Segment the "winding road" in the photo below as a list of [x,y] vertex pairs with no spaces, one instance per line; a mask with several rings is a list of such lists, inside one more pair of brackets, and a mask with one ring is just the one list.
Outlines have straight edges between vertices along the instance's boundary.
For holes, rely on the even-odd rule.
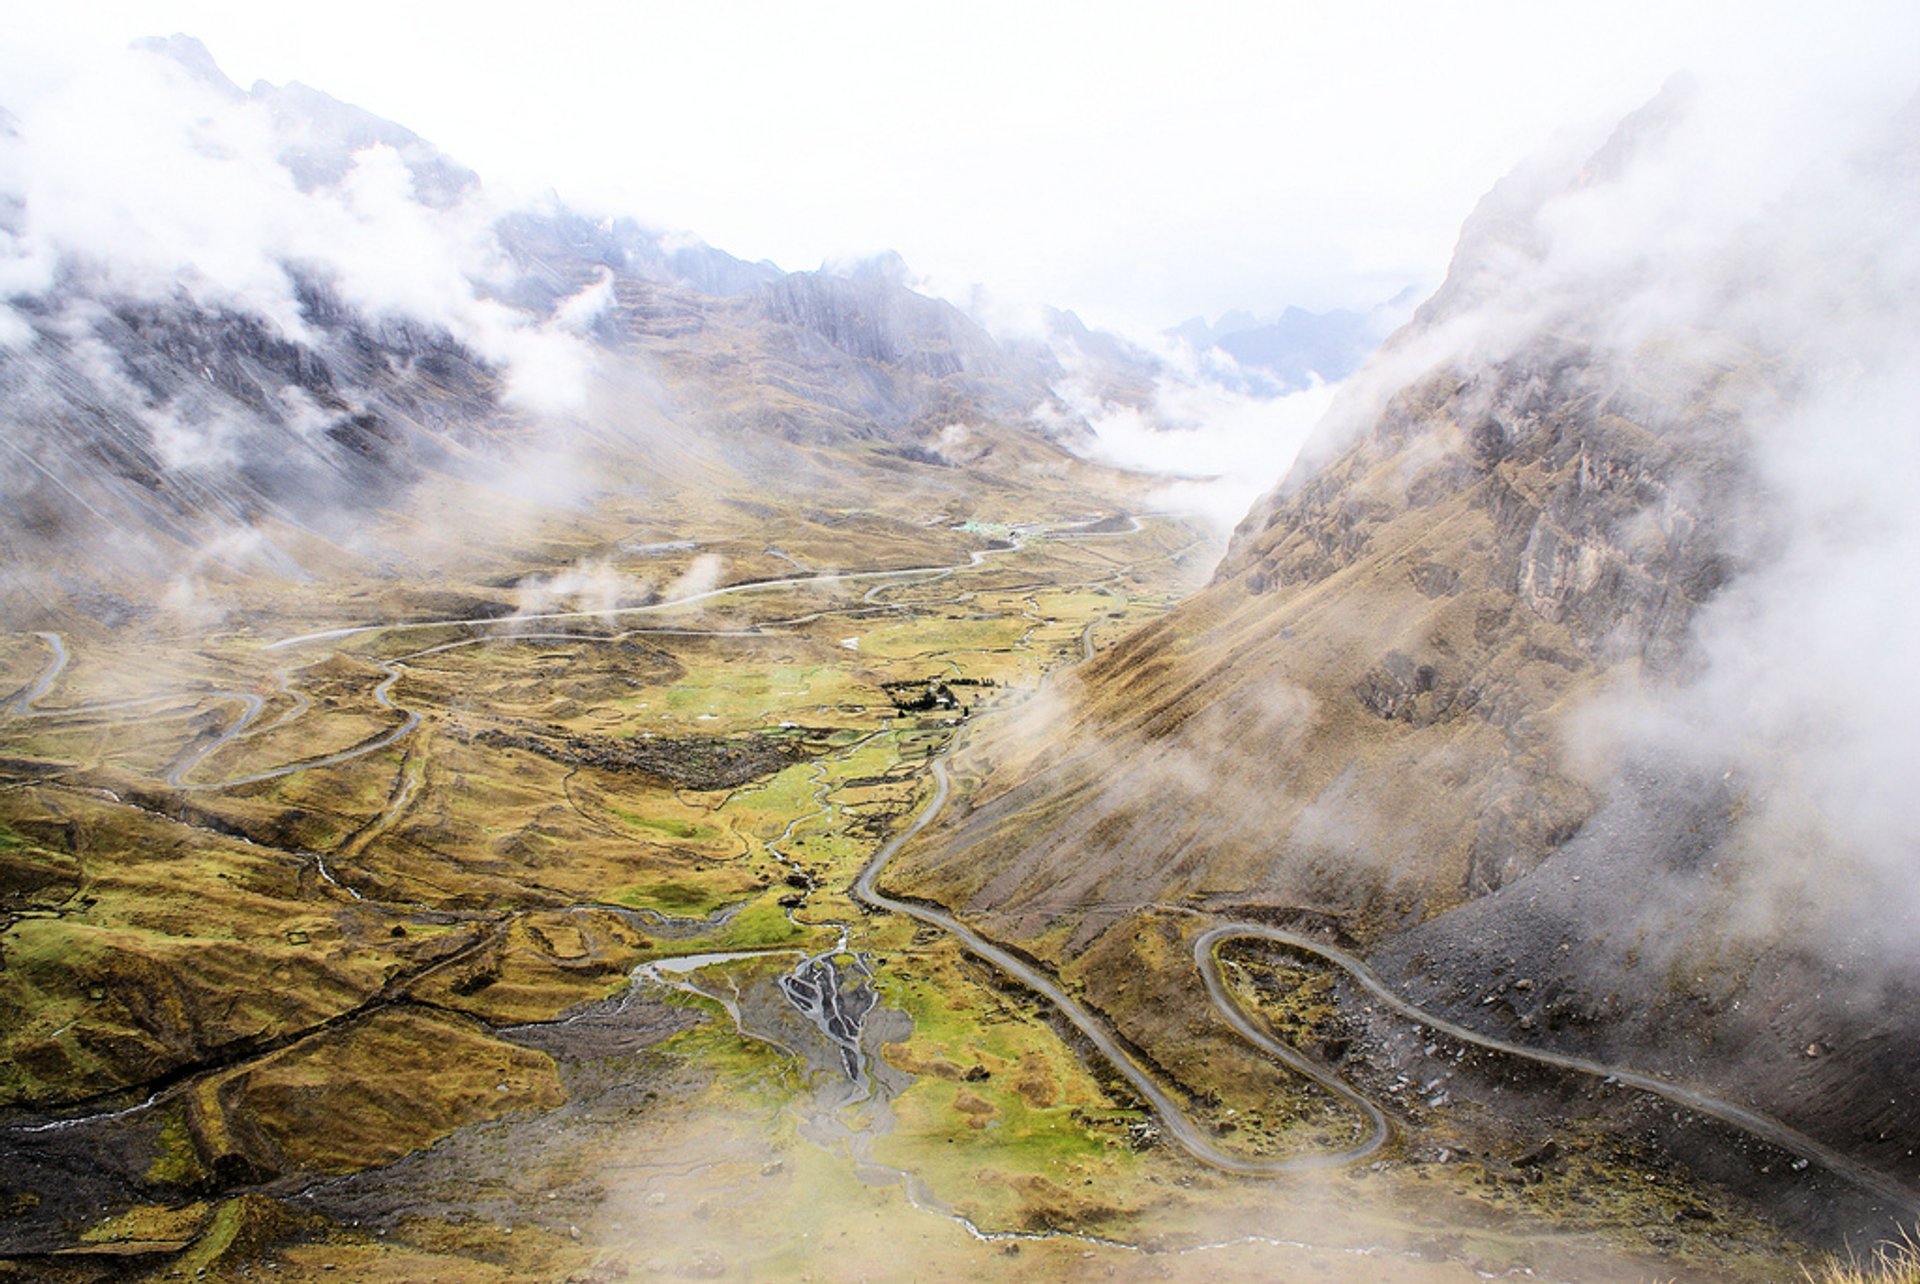
[[60,635],[52,632],[40,632],[35,635],[47,645],[51,653],[48,664],[31,684],[22,689],[11,702],[12,712],[24,714],[31,711],[38,700],[46,694],[68,663],[70,658],[69,651]]
[[[930,762],[935,791],[911,825],[885,843],[865,865],[850,888],[854,897],[868,906],[901,915],[949,933],[968,951],[1048,1000],[1150,1104],[1167,1133],[1196,1158],[1214,1168],[1239,1175],[1264,1176],[1344,1166],[1367,1159],[1379,1151],[1391,1134],[1387,1117],[1377,1106],[1325,1069],[1256,1027],[1231,1001],[1218,1005],[1238,1033],[1355,1110],[1367,1121],[1362,1139],[1342,1149],[1275,1157],[1236,1155],[1217,1146],[1208,1133],[1119,1043],[1109,1028],[1041,971],[1004,948],[985,939],[943,909],[890,896],[878,889],[877,878],[891,858],[939,817],[951,793],[950,780],[942,757]],[[1093,658],[1092,623],[1081,632],[1081,664]]]
[[[927,805],[909,827],[888,841],[864,867],[852,886],[853,895],[865,904],[947,931],[970,953],[992,965],[1051,1002],[1152,1107],[1166,1132],[1194,1157],[1211,1167],[1239,1175],[1264,1176],[1342,1166],[1368,1158],[1380,1149],[1388,1135],[1386,1116],[1352,1089],[1291,1050],[1283,1050],[1284,1059],[1329,1092],[1362,1110],[1372,1126],[1361,1142],[1343,1149],[1271,1158],[1237,1155],[1219,1148],[1185,1109],[1124,1050],[1106,1026],[1038,969],[977,934],[943,910],[889,896],[874,886],[878,875],[891,858],[938,817],[950,795],[950,782],[943,762],[936,758],[931,765],[935,788]],[[1270,1050],[1283,1046],[1254,1031],[1257,1044]]]
[[[43,710],[37,706],[65,670],[72,656],[60,634],[42,631],[36,634],[51,650],[50,661],[37,678],[2,707],[19,717],[70,718],[124,711],[182,698],[189,694],[199,700],[230,700],[240,702],[240,713],[218,736],[185,754],[165,775],[167,786],[184,791],[216,790],[274,779],[304,770],[336,764],[376,751],[409,734],[420,722],[420,714],[397,707],[389,696],[400,675],[394,661],[381,664],[387,675],[372,693],[378,705],[404,715],[401,726],[341,752],[316,759],[306,759],[271,770],[214,782],[190,783],[186,778],[211,756],[246,733],[261,717],[267,702],[256,692],[226,689],[160,695]],[[310,698],[288,686],[286,669],[279,674],[280,689],[293,697],[294,705],[271,725],[278,727],[303,714],[311,704]]]
[[207,758],[242,735],[251,724],[259,718],[265,707],[265,699],[258,694],[237,692],[222,692],[217,694],[239,699],[242,703],[242,714],[217,737],[186,755],[167,773],[166,782],[170,787],[185,789],[210,787],[188,785],[184,779]]
[[[1047,999],[1151,1105],[1167,1133],[1201,1163],[1234,1174],[1261,1176],[1345,1166],[1371,1157],[1390,1137],[1390,1122],[1380,1107],[1317,1062],[1276,1039],[1240,1006],[1221,974],[1216,956],[1219,945],[1233,939],[1271,941],[1305,952],[1337,968],[1396,1014],[1461,1042],[1509,1056],[1626,1085],[1727,1124],[1808,1161],[1911,1214],[1920,1211],[1919,1194],[1769,1116],[1690,1086],[1626,1067],[1497,1039],[1425,1010],[1394,992],[1355,955],[1285,929],[1249,922],[1221,922],[1197,935],[1192,955],[1214,1009],[1243,1038],[1357,1112],[1367,1122],[1365,1137],[1344,1149],[1267,1158],[1233,1154],[1218,1147],[1205,1129],[1122,1047],[1105,1025],[1037,968],[973,931],[943,909],[886,895],[875,884],[888,861],[939,817],[951,793],[945,763],[938,757],[930,762],[935,790],[912,824],[881,847],[859,874],[850,891],[860,902],[944,930],[968,951]],[[1082,633],[1081,662],[1093,659],[1092,624]]]
[[1657,1096],[1692,1111],[1721,1121],[1817,1165],[1902,1208],[1920,1211],[1920,1196],[1873,1170],[1764,1114],[1716,1097],[1698,1088],[1628,1068],[1540,1048],[1523,1046],[1482,1033],[1423,1009],[1396,993],[1355,955],[1286,929],[1260,924],[1234,922],[1215,926],[1195,937],[1193,955],[1213,1004],[1241,1033],[1271,1051],[1279,1051],[1271,1041],[1255,1036],[1219,971],[1215,954],[1219,945],[1231,940],[1259,940],[1285,945],[1339,968],[1371,996],[1402,1017],[1462,1043],[1533,1062],[1610,1080]]
[[187,791],[219,790],[279,779],[298,772],[340,764],[378,751],[404,738],[420,725],[423,716],[417,711],[403,708],[392,701],[391,692],[401,675],[398,661],[384,661],[379,666],[387,675],[370,693],[381,708],[404,715],[401,724],[349,748],[323,757],[301,760],[275,768],[214,782],[191,784],[184,780],[185,775],[213,752],[239,736],[259,716],[262,706],[261,697],[229,692],[216,693],[230,696],[237,695],[251,702],[245,714],[217,739],[182,762],[166,778],[170,786]]
[[[1217,948],[1231,940],[1265,940],[1308,954],[1338,969],[1393,1013],[1468,1045],[1567,1071],[1590,1075],[1650,1093],[1796,1155],[1908,1212],[1920,1211],[1920,1194],[1765,1115],[1693,1087],[1633,1069],[1496,1039],[1421,1008],[1394,992],[1355,955],[1299,934],[1261,923],[1222,922],[1205,929],[1193,941],[1193,960],[1214,1009],[1242,1038],[1353,1110],[1361,1125],[1358,1141],[1338,1149],[1280,1156],[1248,1156],[1221,1149],[1208,1129],[1147,1072],[1104,1023],[1040,969],[975,932],[942,908],[889,896],[876,885],[887,864],[940,816],[952,792],[944,760],[953,745],[929,763],[934,790],[912,824],[886,842],[860,871],[849,892],[865,906],[905,917],[948,933],[967,951],[1049,1001],[1151,1106],[1167,1135],[1201,1163],[1232,1175],[1267,1176],[1350,1165],[1376,1155],[1391,1135],[1390,1121],[1381,1108],[1331,1071],[1280,1041],[1242,1008],[1219,970]],[[203,791],[256,783],[354,759],[397,742],[421,724],[421,713],[397,705],[390,697],[406,657],[378,662],[386,675],[372,693],[377,704],[404,717],[398,726],[341,752],[219,782],[188,784],[184,778],[209,757],[247,731],[262,716],[261,696],[233,690],[208,694],[243,701],[242,714],[216,738],[180,761],[166,777],[171,787]],[[1008,547],[972,551],[966,563],[875,571],[812,574],[725,586],[674,600],[621,609],[621,615],[668,611],[733,594],[837,582],[875,580],[883,583],[911,577],[941,578],[1022,546],[1024,536],[1046,528],[1015,528]],[[510,617],[483,617],[350,626],[281,639],[263,648],[272,651],[384,632],[605,617],[605,611],[569,611]],[[66,667],[70,655],[58,633],[39,633],[52,655],[42,672],[4,706],[17,715],[30,715]],[[1090,623],[1082,634],[1080,663],[1095,657]],[[426,649],[422,654],[493,639],[473,638]],[[280,726],[306,709],[305,697],[275,724]],[[1121,532],[1085,532],[1080,538]]]

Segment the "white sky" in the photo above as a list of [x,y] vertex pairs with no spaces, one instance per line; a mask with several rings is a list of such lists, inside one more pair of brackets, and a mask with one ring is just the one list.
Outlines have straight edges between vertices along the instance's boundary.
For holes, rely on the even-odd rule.
[[555,190],[573,205],[691,231],[730,252],[796,269],[893,247],[935,288],[959,298],[976,281],[1009,306],[1045,302],[1076,309],[1090,321],[1141,332],[1234,307],[1365,305],[1441,276],[1462,216],[1495,179],[1560,127],[1630,110],[1677,70],[1738,67],[1795,92],[1920,71],[1920,5],[1908,0],[1845,0],[1807,4],[1612,0],[1608,3],[1101,3],[660,3],[227,3],[216,0],[90,0],[0,17],[0,74],[19,84],[87,44],[182,31],[200,37],[236,82],[301,80],[416,130],[499,186]]

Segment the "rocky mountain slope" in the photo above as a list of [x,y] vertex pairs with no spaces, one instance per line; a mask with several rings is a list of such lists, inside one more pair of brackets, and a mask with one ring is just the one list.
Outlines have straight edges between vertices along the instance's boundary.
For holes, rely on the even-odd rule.
[[1915,321],[1915,111],[1846,141],[1730,156],[1707,149],[1698,126],[1714,109],[1677,84],[1603,140],[1546,153],[1495,189],[1465,226],[1448,282],[1349,389],[1289,477],[1245,519],[1210,588],[1062,682],[1025,726],[989,730],[974,743],[971,803],[915,851],[898,885],[951,906],[1050,961],[1176,1076],[1205,1080],[1190,963],[1156,925],[1157,906],[1305,924],[1368,948],[1374,965],[1417,1001],[1503,1037],[1655,1068],[1752,1104],[1888,1172],[1917,1177],[1920,958],[1912,952],[1914,825],[1891,805],[1916,745],[1887,719],[1906,700],[1852,675],[1882,672],[1912,619],[1872,583],[1914,557],[1913,524],[1888,475],[1913,461],[1902,414]]

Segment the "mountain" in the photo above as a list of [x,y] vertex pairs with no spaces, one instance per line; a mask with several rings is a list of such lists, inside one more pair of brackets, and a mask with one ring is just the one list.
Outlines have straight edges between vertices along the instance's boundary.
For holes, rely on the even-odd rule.
[[[897,256],[799,274],[548,199],[513,207],[413,133],[301,86],[236,88],[195,42],[175,37],[122,55],[0,117],[0,836],[0,1274],[73,1281],[165,1274],[408,1277],[555,1279],[674,1256],[669,1273],[711,1278],[714,1247],[679,1207],[658,1227],[598,1186],[561,1197],[539,1152],[579,1172],[613,1171],[629,1142],[726,1148],[704,1116],[791,1047],[820,1052],[791,1105],[860,1088],[869,1109],[944,1086],[882,1058],[932,1056],[957,1025],[915,1024],[871,963],[905,942],[903,917],[869,928],[847,888],[920,796],[929,763],[972,712],[1034,682],[1090,628],[1153,612],[1195,577],[1204,541],[1177,517],[1132,522],[1152,483],[1077,458],[1051,388],[1065,366],[1046,333],[1004,343],[952,304],[917,293]],[[1021,1083],[975,1088],[1094,1155],[1124,1128],[1078,1117],[1101,1089],[1042,1022],[1026,1021]],[[736,1048],[695,996],[642,970],[704,955],[747,962],[754,1009],[781,1028]],[[502,1170],[491,1128],[507,1128],[512,1180],[543,1173],[475,1242],[448,1235]],[[740,1270],[757,1278],[795,1273],[783,1212]],[[1092,375],[1128,351],[1062,320],[1077,370]],[[1063,1214],[1049,1189],[1006,1186],[1005,1224]],[[959,975],[924,993],[987,1014],[987,988]],[[781,1181],[797,1216],[830,1206],[812,1180]],[[754,1181],[779,1170],[778,1127],[751,1144]],[[424,1182],[454,1194],[417,1235]],[[952,1161],[942,1135],[900,1162]],[[935,1100],[933,1118],[974,1130]]]
[[1337,309],[1317,313],[1289,305],[1278,317],[1264,320],[1244,311],[1230,311],[1211,324],[1195,316],[1166,332],[1168,337],[1185,342],[1201,354],[1216,351],[1230,357],[1245,377],[1261,390],[1280,393],[1302,389],[1317,381],[1336,384],[1358,369],[1416,300],[1411,289],[1368,311]]
[[132,48],[169,60],[215,96],[233,103],[250,102],[265,108],[278,149],[277,156],[303,192],[338,184],[353,167],[355,153],[377,145],[397,152],[412,178],[416,199],[435,209],[448,209],[479,187],[479,175],[444,156],[434,146],[410,130],[296,81],[280,87],[261,80],[246,92],[228,78],[201,41],[182,34],[136,41]]
[[[1052,966],[1177,1081],[1196,1091],[1220,1080],[1236,1039],[1209,1017],[1184,945],[1210,921],[1284,922],[1361,950],[1392,987],[1438,1014],[1511,1041],[1667,1074],[1751,1105],[1902,1181],[1918,1179],[1920,956],[1912,949],[1914,824],[1890,804],[1918,750],[1889,666],[1916,622],[1887,579],[1920,554],[1904,484],[1914,452],[1903,423],[1915,334],[1916,113],[1785,156],[1742,134],[1744,151],[1711,144],[1691,89],[1677,83],[1598,143],[1569,140],[1495,187],[1465,224],[1447,281],[1351,382],[1294,469],[1243,521],[1210,586],[1063,681],[1024,726],[985,729],[970,751],[967,797],[895,875],[901,891],[940,902]],[[1451,1073],[1379,1018],[1373,1033],[1381,1078]]]
[[[1111,409],[1126,432],[1207,419],[1155,358],[1060,311],[1013,338],[916,289],[898,255],[796,273],[548,198],[510,206],[425,139],[309,88],[232,85],[195,41],[149,43],[0,117],[0,612],[0,1268],[39,1278],[805,1277],[902,1260],[929,1277],[1129,1275],[1415,1274],[1771,1278],[1797,1225],[1829,1242],[1882,1231],[1915,1175],[1915,826],[1904,809],[1920,707],[1900,668],[1920,618],[1900,589],[1920,560],[1914,505],[1916,111],[1865,137],[1760,115],[1731,135],[1678,85],[1606,137],[1566,140],[1501,182],[1466,222],[1448,280],[1344,385],[1296,467],[1246,515],[1217,569],[1196,525],[1154,498],[1161,480],[1099,468],[1073,452]],[[1281,365],[1349,322],[1291,315],[1190,330]]]
[[[972,438],[960,462],[992,457],[995,469],[1038,456],[1074,468],[1063,446],[1030,425],[1063,369],[1047,341],[1003,344],[952,304],[916,293],[898,257],[834,271],[789,273],[623,219],[592,218],[551,198],[531,206],[499,207],[476,175],[410,131],[304,85],[236,87],[195,39],[143,41],[111,81],[75,87],[87,111],[122,109],[127,138],[65,132],[79,102],[45,101],[5,125],[11,189],[0,213],[11,290],[0,314],[0,388],[12,413],[0,486],[5,599],[21,624],[75,611],[124,620],[184,573],[268,574],[291,579],[472,554],[474,543],[453,531],[423,531],[406,514],[506,505],[529,532],[573,520],[584,496],[625,488],[858,492],[897,483],[901,460],[946,468],[956,430]],[[1096,367],[1105,354],[1082,326],[1075,362]],[[854,452],[829,464],[806,453],[821,448]],[[878,458],[883,476],[854,483]]]

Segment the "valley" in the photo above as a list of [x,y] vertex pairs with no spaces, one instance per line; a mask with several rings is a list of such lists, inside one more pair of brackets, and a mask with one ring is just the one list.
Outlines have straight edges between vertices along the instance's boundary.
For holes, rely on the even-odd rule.
[[[1323,1067],[1324,1048],[1268,1036],[1208,962],[1216,939],[1263,929],[1215,927],[1191,948],[1241,1046],[1171,1068],[1124,1041],[1087,993],[928,902],[900,897],[889,862],[968,787],[947,761],[973,722],[1044,714],[1050,674],[1085,660],[1189,591],[1206,549],[1175,516],[1097,522],[1065,510],[1044,520],[926,531],[914,566],[750,578],[631,608],[432,614],[432,597],[379,621],[281,633],[281,622],[330,612],[292,603],[216,635],[126,648],[51,632],[13,639],[19,687],[3,730],[10,921],[1,939],[9,1006],[35,1018],[10,1028],[6,1253],[60,1279],[271,1264],[282,1279],[337,1266],[361,1278],[616,1278],[623,1268],[696,1276],[884,1272],[894,1236],[959,1274],[1008,1252],[1038,1273],[1077,1277],[1093,1260],[1129,1279],[1195,1269],[1259,1278],[1290,1260],[1354,1278],[1451,1278],[1613,1259],[1647,1198],[1629,1171],[1647,1162],[1596,1136],[1582,1146],[1583,1208],[1543,1206],[1527,1184],[1483,1186],[1511,1132],[1469,1121],[1448,1154],[1448,1112],[1409,1111]],[[1718,1278],[1764,1277],[1773,1232],[1671,1170],[1662,1196],[1709,1219],[1650,1251],[1711,1254]],[[653,540],[656,578],[680,581],[705,541]],[[1193,911],[1172,905],[1159,917],[1169,945],[1189,938]],[[1359,1180],[1371,1211],[1332,1213]],[[724,1255],[702,1223],[727,1218]],[[805,550],[791,529],[765,547]]]
[[[0,106],[0,1037],[0,1281],[1074,1280],[1806,1280],[1920,1227],[1920,981],[1910,785],[1920,708],[1899,663],[1920,620],[1898,590],[1920,558],[1914,507],[1920,100],[1892,73],[1814,111],[1736,81],[1657,80],[1486,174],[1447,147],[1421,153],[1481,200],[1414,235],[1371,196],[1333,219],[1240,111],[1194,114],[1175,151],[1235,137],[1245,226],[1202,225],[1203,174],[1146,182],[1128,139],[1125,200],[1078,205],[1102,166],[1072,172],[1150,100],[1074,40],[1023,87],[1101,70],[1042,176],[970,207],[945,164],[1020,152],[982,133],[916,182],[921,135],[832,184],[836,227],[897,187],[931,194],[916,218],[1017,219],[1019,298],[875,248],[793,272],[517,177],[494,186],[411,130],[296,81],[236,83],[195,38],[178,34],[37,64]],[[773,172],[914,120],[937,133],[979,87],[838,105],[817,76],[755,128],[803,127],[790,156],[731,153],[706,177],[765,230],[803,224]],[[568,182],[658,183],[705,164],[636,112],[643,90],[700,59],[646,40],[654,75],[553,143],[598,139]],[[1342,251],[1256,262],[1242,240],[1311,210]],[[783,91],[811,34],[737,23],[728,57],[777,52]],[[1105,330],[1031,292],[1069,282],[1126,325]],[[1242,42],[1183,14],[1178,27],[1209,68]],[[1142,318],[1203,297],[1226,303],[1170,329]],[[1381,114],[1371,147],[1408,135],[1406,110]],[[1390,170],[1358,149],[1334,187]],[[1334,136],[1344,83],[1309,112]]]

